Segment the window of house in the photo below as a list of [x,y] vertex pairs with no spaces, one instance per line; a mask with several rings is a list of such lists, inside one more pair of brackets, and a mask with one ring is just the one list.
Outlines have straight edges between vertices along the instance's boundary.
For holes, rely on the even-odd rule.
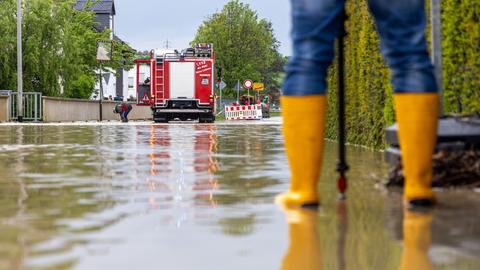
[[128,87],[130,88],[134,88],[134,77],[128,77]]

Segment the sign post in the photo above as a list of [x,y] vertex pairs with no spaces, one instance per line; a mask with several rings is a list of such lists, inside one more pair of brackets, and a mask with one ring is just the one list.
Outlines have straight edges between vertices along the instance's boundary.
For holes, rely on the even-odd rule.
[[240,84],[240,80],[237,80],[237,85],[236,83],[235,89],[237,92],[237,104],[239,104],[239,93],[242,89],[242,85]]
[[23,66],[22,59],[23,55],[22,48],[22,11],[21,6],[22,2],[21,0],[17,0],[17,93],[17,122],[23,122],[23,73],[22,64]]
[[102,62],[105,61],[109,61],[112,59],[113,45],[112,41],[108,40],[109,41],[98,41],[97,44],[97,54],[96,58],[99,63],[99,120],[103,122],[103,109],[102,111],[103,103],[102,105],[104,95],[103,88],[102,66]]
[[253,86],[253,90],[256,91],[257,91],[257,98],[259,101],[260,97],[260,91],[263,91],[264,89],[265,88],[263,83],[254,83]]
[[245,80],[243,84],[244,88],[246,88],[248,91],[248,97],[249,95],[249,91],[253,86],[253,81],[249,79]]
[[227,84],[222,80],[218,83],[218,87],[220,91],[220,105],[223,109],[222,100],[222,92],[225,87],[226,89]]

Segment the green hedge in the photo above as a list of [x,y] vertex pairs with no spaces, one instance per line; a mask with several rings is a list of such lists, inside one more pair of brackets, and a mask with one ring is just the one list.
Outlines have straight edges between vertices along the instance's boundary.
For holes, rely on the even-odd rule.
[[480,0],[442,0],[443,7],[442,14],[443,54],[445,99],[445,108],[447,112],[464,113],[480,112]]
[[[392,95],[392,88],[390,84],[390,73],[379,51],[379,40],[365,1],[361,0],[349,0],[347,11],[350,17],[347,23],[348,35],[346,39],[346,98],[347,102],[346,113],[348,136],[348,142],[381,149],[385,146],[384,129],[394,122],[394,115]],[[456,113],[471,113],[480,111],[480,0],[443,0],[442,5],[442,21],[445,104],[445,112]],[[328,79],[330,87],[329,102],[329,113],[327,122],[326,137],[336,139],[336,93],[337,83],[335,65],[330,70]]]

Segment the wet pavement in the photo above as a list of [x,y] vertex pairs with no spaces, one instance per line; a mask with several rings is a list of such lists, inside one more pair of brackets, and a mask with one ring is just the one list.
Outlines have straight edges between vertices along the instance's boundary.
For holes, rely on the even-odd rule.
[[139,122],[124,125],[117,123],[96,124],[0,125],[0,269],[230,269],[299,269],[480,269],[480,193],[469,191],[446,191],[439,194],[440,205],[431,213],[403,212],[401,205],[401,194],[397,191],[388,193],[378,186],[389,170],[381,153],[358,147],[348,147],[350,189],[347,203],[338,203],[336,199],[336,144],[329,142],[326,147],[325,168],[320,185],[322,204],[320,211],[293,210],[285,211],[273,204],[274,195],[288,188],[289,174],[281,133],[281,118],[273,118],[267,121],[249,122],[219,122],[213,125],[182,123],[163,125]]

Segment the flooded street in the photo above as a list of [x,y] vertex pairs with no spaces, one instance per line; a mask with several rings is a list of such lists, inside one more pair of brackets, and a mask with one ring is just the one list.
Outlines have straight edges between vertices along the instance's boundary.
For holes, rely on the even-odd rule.
[[125,124],[8,125],[0,126],[0,269],[171,269],[175,270],[198,269],[240,270],[253,269],[283,269],[287,270],[330,269],[480,269],[480,192],[456,191],[441,192],[438,197],[440,204],[432,213],[403,213],[400,192],[388,192],[377,186],[389,171],[381,153],[358,147],[348,147],[350,191],[348,201],[343,204],[336,201],[336,143],[327,143],[323,174],[320,186],[322,205],[319,212],[303,210],[283,210],[273,203],[275,195],[289,187],[289,172],[284,152],[280,117],[261,122],[219,122],[215,124],[176,123],[163,125],[141,122]]

